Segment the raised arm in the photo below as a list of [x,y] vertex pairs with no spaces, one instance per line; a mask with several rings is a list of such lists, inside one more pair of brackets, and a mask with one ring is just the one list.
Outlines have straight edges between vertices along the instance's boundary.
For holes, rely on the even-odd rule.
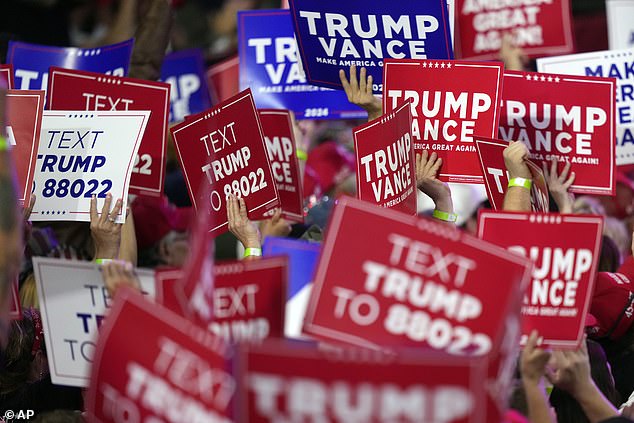
[[510,142],[508,147],[504,150],[504,159],[507,171],[509,172],[509,184],[508,189],[505,195],[503,209],[506,211],[512,211],[531,212],[530,190],[532,185],[532,175],[526,163],[529,154],[526,145],[520,141]]
[[91,200],[91,217],[90,228],[95,250],[95,255],[94,259],[105,259],[110,260],[119,258],[121,240],[122,224],[115,223],[117,217],[122,207],[122,199],[117,200],[111,212],[110,208],[112,201],[112,195],[108,193],[105,200],[100,215],[97,211],[97,200],[95,195]]
[[550,358],[550,353],[537,347],[539,336],[537,332],[533,331],[530,336],[524,349],[521,354],[520,363],[521,377],[526,397],[529,419],[533,423],[543,423],[550,422],[554,423],[551,417],[550,408],[543,384],[543,378],[546,372],[546,366]]
[[598,423],[609,418],[618,416],[618,412],[613,406],[603,395],[594,382],[591,376],[590,365],[585,335],[581,347],[575,351],[556,351],[552,354],[555,361],[555,369],[549,372],[548,376],[552,383],[561,389],[566,391],[575,398],[583,410],[586,416],[591,423]]
[[418,189],[432,199],[435,205],[433,217],[439,220],[453,224],[458,219],[454,212],[450,188],[447,184],[438,179],[437,175],[442,165],[442,161],[434,151],[430,156],[427,150],[420,154],[416,154],[416,181]]
[[373,79],[372,75],[366,76],[366,68],[362,67],[359,73],[359,77],[357,80],[357,74],[356,65],[350,66],[350,80],[346,76],[345,70],[341,69],[339,72],[340,79],[349,102],[362,108],[368,112],[368,121],[374,120],[383,114],[381,99],[373,95]]
[[571,163],[567,162],[559,176],[557,173],[557,160],[552,159],[549,171],[547,164],[543,162],[543,170],[548,186],[551,195],[556,203],[560,213],[572,213],[573,209],[574,196],[568,191],[570,187],[574,182],[575,178],[575,172],[570,172]]

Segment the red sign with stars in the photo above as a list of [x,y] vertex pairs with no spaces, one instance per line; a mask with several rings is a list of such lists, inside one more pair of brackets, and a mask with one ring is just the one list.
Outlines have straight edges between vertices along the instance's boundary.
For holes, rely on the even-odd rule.
[[440,172],[440,179],[444,181],[464,183],[484,183],[475,147],[474,136],[495,137],[498,128],[499,116],[499,106],[502,90],[503,64],[494,62],[441,61],[433,60],[396,60],[386,59],[384,67],[384,85],[383,107],[386,114],[392,112],[403,102],[411,99],[412,121],[412,136],[416,153],[426,150],[436,152],[443,162]]

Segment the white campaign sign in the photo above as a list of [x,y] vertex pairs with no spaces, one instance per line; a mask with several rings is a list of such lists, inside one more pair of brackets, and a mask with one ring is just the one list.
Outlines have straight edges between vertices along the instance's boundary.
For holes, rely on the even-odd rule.
[[[34,257],[34,271],[44,331],[47,354],[52,382],[57,385],[84,387],[89,386],[90,366],[95,347],[97,331],[112,301],[103,283],[100,266],[93,262],[88,262]],[[154,298],[155,292],[154,271],[138,269],[136,273],[139,277],[143,290],[149,297]]]
[[634,47],[634,0],[607,0],[606,5],[607,10],[608,30],[609,46],[612,50],[629,48]]
[[[34,189],[37,199],[31,218],[35,221],[90,221],[90,200],[93,195],[97,196],[98,208],[102,206],[107,193],[112,193],[113,202],[120,198],[127,205],[128,189],[133,165],[150,115],[150,111],[102,111],[88,112],[66,111],[45,111],[43,115],[34,183]],[[125,213],[121,212],[117,219],[117,223],[123,223]]]
[[607,77],[616,78],[617,82],[616,109],[616,165],[634,164],[634,48],[620,50],[610,50],[537,59],[537,68],[539,72],[554,74]]

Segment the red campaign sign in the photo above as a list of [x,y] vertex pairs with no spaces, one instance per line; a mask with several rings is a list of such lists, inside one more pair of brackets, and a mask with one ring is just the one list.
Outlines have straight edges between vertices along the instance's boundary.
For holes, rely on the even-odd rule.
[[603,216],[490,212],[481,212],[479,218],[479,237],[530,259],[534,263],[531,281],[524,297],[522,309],[522,343],[526,342],[527,337],[532,330],[537,330],[544,339],[544,346],[556,348],[576,349],[580,344],[584,330],[585,320],[592,296],[602,238]]
[[499,137],[507,141],[518,140],[526,144],[531,154],[530,158],[541,167],[545,161],[549,166],[552,158],[559,162],[559,172],[567,162],[571,163],[571,172],[575,172],[576,177],[570,191],[584,194],[615,195],[615,154],[616,146],[615,123],[615,105],[616,81],[612,78],[573,76],[525,72],[507,71],[504,75],[504,89],[499,130]]
[[[258,341],[271,337],[283,338],[284,332],[284,325],[287,284],[287,257],[274,257],[261,260],[219,263],[213,267],[214,285],[212,296],[214,318],[207,326],[211,332],[226,339],[238,342],[245,341]],[[155,274],[157,302],[173,310],[178,301],[174,291],[174,285],[182,276],[182,270],[161,270]]]
[[414,151],[412,143],[412,117],[410,104],[406,102],[400,106],[394,111],[354,129],[353,131],[357,171],[357,195],[359,199],[385,207],[400,211],[410,215],[417,215],[416,173]]
[[180,315],[183,315],[180,302],[175,290],[175,285],[179,280],[183,278],[183,270],[175,268],[164,268],[155,270],[155,299],[157,303],[170,310]]
[[0,87],[7,89],[14,89],[14,81],[13,66],[10,64],[0,64]]
[[288,110],[261,109],[258,112],[262,126],[272,173],[278,189],[283,217],[294,222],[303,223],[304,219],[303,206],[303,194],[295,141],[291,115]]
[[366,351],[319,351],[314,344],[267,341],[259,346],[249,345],[240,348],[239,380],[245,381],[240,393],[242,415],[239,421],[252,423],[286,421],[363,422],[412,421],[446,423],[489,422],[500,421],[498,413],[486,407],[486,360],[449,356],[444,354],[415,352],[395,358]]
[[45,94],[44,91],[26,90],[8,90],[6,97],[7,116],[6,129],[8,141],[12,146],[12,155],[16,170],[19,194],[19,200],[22,205],[29,204],[33,188],[33,183],[36,167],[36,162],[40,139],[40,134]]
[[385,113],[390,113],[405,101],[411,100],[412,119],[412,133],[415,154],[425,150],[436,152],[443,162],[440,172],[440,179],[444,181],[463,183],[483,183],[473,136],[496,137],[499,120],[499,105],[502,89],[503,64],[493,62],[442,61],[430,60],[401,60],[385,59],[383,108]]
[[570,7],[569,0],[529,1],[509,2],[500,7],[500,3],[471,0],[457,0],[457,17],[459,29],[462,58],[476,60],[498,60],[503,36],[507,34],[511,35],[515,45],[522,48],[525,53],[531,57],[571,53],[574,49]]
[[18,281],[16,280],[11,284],[10,293],[11,294],[9,312],[9,317],[13,319],[21,319],[22,315],[22,311],[20,302]]
[[[521,289],[530,279],[530,264],[528,260],[430,219],[412,217],[348,197],[341,197],[333,212],[320,258],[304,324],[304,332],[317,338],[376,349],[403,346],[440,350],[454,354],[482,355],[496,351],[499,345],[506,316],[519,299]],[[491,278],[492,269],[505,279]],[[369,235],[359,244],[359,233]]]
[[239,94],[239,57],[235,56],[212,66],[206,71],[207,85],[214,105]]
[[214,242],[208,228],[214,227],[216,220],[216,215],[211,212],[211,203],[203,199],[210,198],[212,186],[205,183],[201,188],[198,198],[203,200],[201,208],[196,215],[196,219],[192,222],[190,232],[190,253],[188,259],[183,268],[182,278],[178,280],[173,290],[179,305],[180,314],[192,322],[205,328],[213,318],[213,302],[212,298],[214,287],[213,269],[214,265]]
[[193,325],[185,319],[158,305],[145,300],[140,294],[125,288],[118,293],[113,307],[101,327],[91,369],[91,384],[86,396],[86,410],[89,421],[102,422],[121,422],[134,416],[137,421],[233,421],[237,382],[232,373],[232,349],[220,338]]
[[247,89],[236,96],[171,128],[171,131],[190,195],[195,208],[199,210],[202,206],[195,195],[203,183],[211,185],[211,194],[202,200],[210,203],[215,222],[211,229],[212,235],[217,235],[227,230],[226,197],[230,194],[236,195],[245,199],[249,218],[255,220],[262,218],[266,212],[279,205],[278,191],[272,175],[262,128],[255,107],[251,91]]
[[170,92],[170,85],[166,83],[100,74],[96,73],[52,67],[49,72],[47,104],[50,110],[84,110],[88,111],[107,110],[150,110],[151,114],[135,160],[131,178],[129,192],[135,194],[157,197],[162,196],[165,174]]
[[[509,143],[501,140],[476,137],[476,146],[485,183],[488,198],[491,204],[493,210],[502,210],[505,195],[507,190],[509,179],[504,160],[503,153]],[[549,212],[549,192],[546,180],[543,172],[538,165],[530,161],[526,161],[532,175],[531,198],[531,204],[533,212]]]

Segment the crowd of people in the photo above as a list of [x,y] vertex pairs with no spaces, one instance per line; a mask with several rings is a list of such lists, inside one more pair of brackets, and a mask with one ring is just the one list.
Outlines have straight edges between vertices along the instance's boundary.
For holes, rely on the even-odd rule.
[[[102,205],[93,197],[89,224],[70,222],[28,222],[37,197],[21,210],[18,206],[11,152],[0,137],[0,301],[3,317],[0,321],[0,414],[5,410],[35,410],[34,422],[82,422],[83,400],[82,389],[53,385],[49,372],[44,331],[40,315],[32,259],[39,256],[103,262],[103,279],[113,299],[121,285],[141,290],[135,268],[181,268],[187,261],[191,249],[190,235],[194,214],[182,174],[173,156],[169,164],[165,198],[135,197],[126,205],[109,193]],[[578,351],[541,349],[538,333],[533,332],[518,358],[513,390],[508,393],[508,422],[558,423],[634,421],[634,408],[634,264],[631,235],[634,229],[634,183],[626,167],[619,170],[615,197],[574,196],[568,191],[575,178],[569,164],[559,169],[555,162],[543,169],[550,191],[551,209],[561,213],[602,215],[606,218],[595,289],[586,326],[586,335]],[[107,44],[136,36],[131,76],[155,80],[169,42],[175,48],[190,46],[197,31],[203,36],[208,60],[213,62],[235,49],[235,13],[239,8],[277,6],[253,0],[199,1],[135,0],[105,1],[18,1],[10,2],[21,17],[31,13],[43,21],[47,11],[60,19],[54,21],[64,29],[35,25],[32,35],[18,21],[6,22],[5,35],[42,43],[46,41],[87,46]],[[270,218],[256,223],[248,218],[244,199],[231,196],[227,200],[228,232],[216,238],[215,260],[242,258],[245,250],[260,250],[265,237],[289,237],[321,242],[331,209],[340,195],[355,195],[355,160],[350,148],[352,128],[361,122],[294,121],[297,149],[308,153],[300,159],[305,199],[305,224],[291,224],[277,208]],[[420,193],[420,216],[430,216],[433,210],[460,217],[457,222],[443,222],[472,234],[476,232],[477,210],[491,208],[482,188],[450,185],[437,179],[443,162],[435,153],[416,154],[416,185]],[[372,93],[372,81],[364,69],[341,69],[340,78],[349,101],[367,110],[370,120],[382,116],[382,101]],[[530,153],[523,142],[511,142],[503,155],[510,178],[532,179],[526,163]],[[504,200],[504,211],[531,211],[530,191],[520,186],[509,187]],[[507,39],[499,53],[509,69],[520,69],[531,65]],[[18,279],[22,319],[10,320],[7,316],[11,284]],[[187,18],[206,10],[206,23],[189,27]],[[171,21],[172,12],[177,14],[171,35],[168,26],[156,23]],[[126,216],[124,224],[114,223],[122,209]],[[0,124],[4,113],[4,92],[0,100]],[[259,260],[259,254],[247,254],[246,260]]]

